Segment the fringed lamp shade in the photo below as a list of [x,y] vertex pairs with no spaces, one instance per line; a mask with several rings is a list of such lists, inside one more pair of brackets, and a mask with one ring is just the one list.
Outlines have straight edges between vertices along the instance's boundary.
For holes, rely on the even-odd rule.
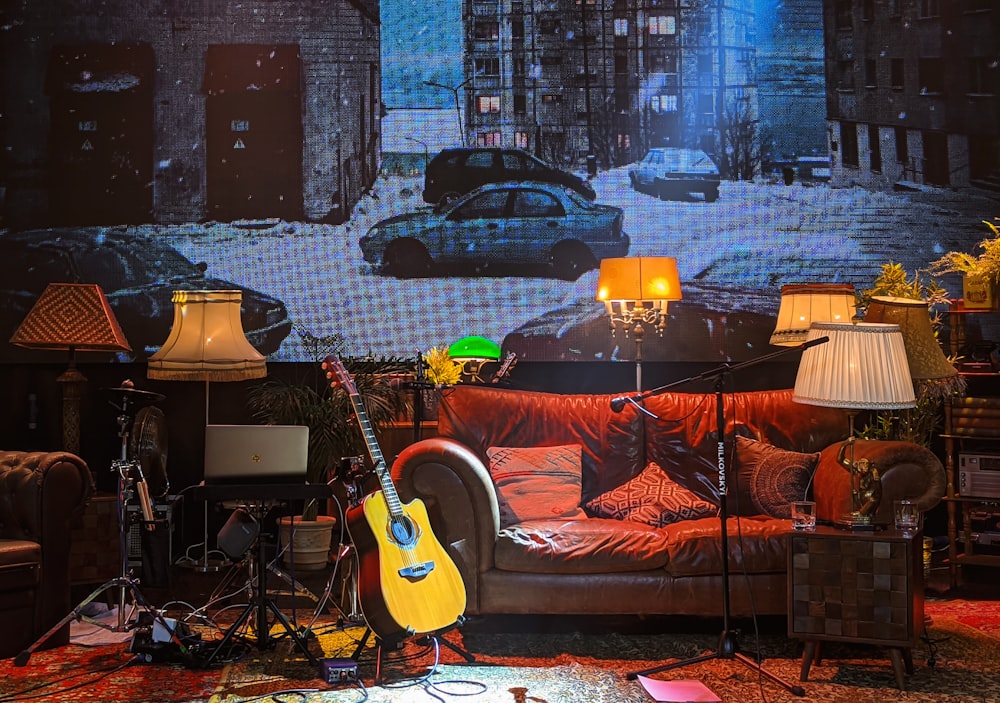
[[242,295],[240,290],[218,291],[175,291],[173,296],[174,310],[173,326],[167,339],[159,350],[148,359],[147,376],[152,379],[198,381],[238,381],[266,377],[266,359],[247,341],[242,325],[240,310]]
[[769,343],[776,346],[798,346],[807,340],[811,322],[850,322],[855,313],[855,300],[853,284],[787,284],[781,288],[781,300],[775,328]]
[[927,303],[923,301],[896,297],[887,297],[877,296],[872,299],[865,316],[866,322],[895,324],[899,326],[902,334],[911,376],[916,381],[949,379],[958,376],[956,368],[947,360],[932,330]]
[[915,403],[913,384],[909,372],[902,334],[898,325],[866,323],[829,323],[817,322],[812,324],[807,342],[826,335],[830,341],[808,348],[803,352],[793,392],[793,400],[806,404],[852,410],[893,410],[913,407]]

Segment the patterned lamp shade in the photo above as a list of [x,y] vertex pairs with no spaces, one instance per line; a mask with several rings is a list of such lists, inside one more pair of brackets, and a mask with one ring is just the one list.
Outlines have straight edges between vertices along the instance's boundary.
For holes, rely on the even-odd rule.
[[131,348],[126,339],[101,288],[96,284],[51,283],[46,288],[16,331],[10,341],[16,345],[31,349],[86,351],[131,352]]
[[895,324],[899,326],[902,334],[911,376],[914,380],[937,380],[957,376],[957,370],[946,358],[932,330],[927,304],[922,301],[904,298],[875,296],[872,300],[865,315],[866,322]]

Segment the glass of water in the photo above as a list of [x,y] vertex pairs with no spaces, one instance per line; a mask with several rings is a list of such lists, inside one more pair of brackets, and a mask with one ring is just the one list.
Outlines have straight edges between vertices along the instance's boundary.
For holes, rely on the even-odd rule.
[[814,531],[816,526],[816,503],[813,501],[793,501],[791,504],[791,510],[792,526],[794,530],[801,531]]
[[920,527],[920,513],[917,505],[914,501],[908,500],[895,500],[893,504],[894,510],[894,521],[896,529],[906,533],[915,532]]

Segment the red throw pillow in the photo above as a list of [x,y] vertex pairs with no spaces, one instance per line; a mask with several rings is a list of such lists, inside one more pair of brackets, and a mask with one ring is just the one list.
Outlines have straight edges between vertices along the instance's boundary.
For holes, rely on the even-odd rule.
[[657,463],[651,461],[641,473],[624,484],[601,495],[585,504],[587,509],[594,516],[639,522],[659,527],[678,521],[713,516],[717,514],[717,506],[703,499],[671,479]]
[[574,519],[587,517],[580,505],[582,498],[582,481],[581,444],[521,448],[505,447],[491,447],[487,449],[489,469],[498,494],[501,529],[529,520],[556,518]]

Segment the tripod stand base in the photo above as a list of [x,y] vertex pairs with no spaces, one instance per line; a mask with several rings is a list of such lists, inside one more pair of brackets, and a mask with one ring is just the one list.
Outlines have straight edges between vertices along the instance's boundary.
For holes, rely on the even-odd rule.
[[738,651],[738,645],[734,633],[725,629],[721,634],[717,651],[692,658],[669,663],[641,671],[631,672],[626,675],[627,680],[634,680],[639,677],[718,659],[733,659],[741,662],[762,676],[784,688],[793,695],[800,697],[805,696],[805,691],[803,687],[789,683],[762,668],[755,660]]

